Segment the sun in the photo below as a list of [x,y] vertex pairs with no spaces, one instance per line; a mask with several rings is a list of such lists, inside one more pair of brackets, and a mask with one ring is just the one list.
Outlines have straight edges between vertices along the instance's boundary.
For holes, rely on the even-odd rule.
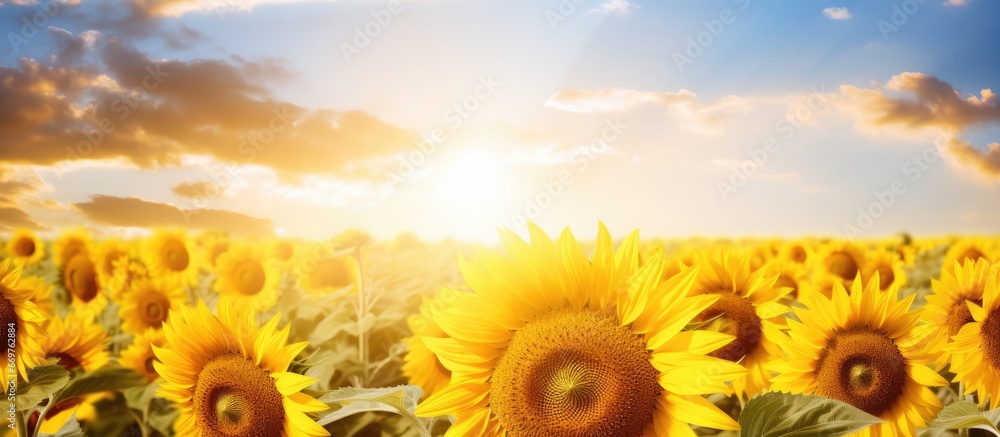
[[442,206],[453,207],[461,205],[463,210],[470,211],[475,211],[479,214],[483,213],[483,208],[495,207],[499,205],[498,199],[503,195],[508,184],[507,176],[503,170],[501,160],[492,154],[481,150],[467,152],[458,156],[445,168],[436,175],[436,184],[433,195]]

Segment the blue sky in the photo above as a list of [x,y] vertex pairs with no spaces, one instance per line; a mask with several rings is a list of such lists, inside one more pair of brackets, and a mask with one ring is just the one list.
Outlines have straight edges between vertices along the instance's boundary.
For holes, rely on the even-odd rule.
[[[107,233],[131,233],[153,226],[232,226],[232,231],[320,237],[359,226],[383,237],[410,230],[426,237],[492,240],[497,226],[518,227],[521,219],[534,219],[552,232],[566,226],[589,228],[600,219],[621,232],[638,227],[647,235],[852,235],[860,216],[897,180],[905,188],[859,235],[996,232],[1000,212],[993,186],[1000,177],[999,110],[992,92],[1000,72],[995,24],[1000,4],[983,1],[812,2],[714,1],[651,2],[616,0],[567,1],[400,1],[163,0],[155,2],[83,1],[65,4],[29,39],[20,22],[49,4],[20,0],[0,5],[0,77],[5,140],[0,143],[0,230],[26,226],[45,231],[82,224]],[[135,105],[86,156],[66,156],[113,109],[115,96],[138,85],[150,65],[169,71],[161,88],[143,90]],[[415,144],[438,128],[448,138],[427,154]],[[366,26],[378,33],[347,57],[345,49]],[[778,147],[761,165],[747,164],[770,137]],[[185,210],[202,214],[195,223],[172,218]],[[939,157],[924,168],[910,161],[921,156]],[[678,69],[676,55],[689,56],[691,62]],[[884,36],[879,21],[898,27]],[[274,121],[275,110],[293,114]]]

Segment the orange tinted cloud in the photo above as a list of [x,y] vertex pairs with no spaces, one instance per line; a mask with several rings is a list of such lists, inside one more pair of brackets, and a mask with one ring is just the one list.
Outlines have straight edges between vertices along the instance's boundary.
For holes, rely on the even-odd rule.
[[222,229],[234,234],[249,235],[269,234],[274,230],[271,220],[254,217],[233,211],[200,208],[196,209],[182,209],[169,204],[154,202],[135,197],[121,197],[101,195],[92,195],[90,201],[69,204],[85,217],[98,224],[110,226],[133,227],[184,227],[192,229]]
[[[878,86],[869,90],[848,85],[841,85],[839,95],[834,96],[835,102],[841,107],[857,115],[868,124],[875,126],[895,125],[910,129],[937,128],[956,133],[967,127],[991,122],[1000,121],[1000,101],[990,89],[983,89],[978,97],[973,95],[963,98],[953,86],[935,77],[920,73],[906,72],[892,78],[884,87]],[[903,97],[894,97],[887,95],[887,91],[904,93]]]
[[209,199],[221,196],[224,188],[214,182],[206,180],[193,181],[185,180],[172,187],[171,191],[179,196],[190,199]]
[[0,67],[0,159],[6,162],[51,165],[83,159],[124,160],[143,168],[178,165],[185,155],[209,156],[224,163],[264,165],[291,179],[306,173],[361,178],[373,176],[364,172],[371,166],[356,165],[412,148],[417,136],[416,132],[393,126],[364,111],[311,110],[274,98],[261,83],[286,77],[287,73],[272,61],[253,62],[234,57],[231,63],[217,60],[176,61],[152,59],[115,39],[97,45],[103,66],[44,65],[25,59],[18,68]]
[[987,151],[982,151],[974,147],[970,144],[957,138],[952,138],[945,145],[944,150],[947,155],[951,157],[960,165],[975,172],[979,175],[989,180],[1000,180],[1000,143],[989,143]]

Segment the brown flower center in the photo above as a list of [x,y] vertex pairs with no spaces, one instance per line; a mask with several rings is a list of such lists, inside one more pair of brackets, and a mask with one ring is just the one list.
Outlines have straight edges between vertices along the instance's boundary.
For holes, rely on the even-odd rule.
[[187,249],[183,242],[172,238],[162,244],[161,250],[162,262],[167,268],[175,272],[185,271],[189,264],[189,254]]
[[755,349],[762,336],[762,322],[751,302],[729,291],[722,291],[717,293],[720,297],[711,307],[698,316],[695,320],[699,322],[711,321],[703,329],[718,331],[732,335],[736,337],[732,342],[708,355],[739,363],[744,357]]
[[[16,332],[18,324],[18,318],[14,304],[0,293],[0,320],[3,324],[2,327],[10,327],[12,323]],[[7,287],[3,285],[0,285],[0,287]]]
[[981,332],[983,354],[987,362],[995,369],[1000,369],[1000,308],[993,310],[982,323]]
[[198,426],[204,437],[268,437],[282,435],[284,416],[283,397],[277,389],[274,380],[266,371],[241,355],[230,354],[216,357],[205,366],[198,375],[193,400],[193,408]]
[[981,258],[983,259],[987,259],[987,256],[983,252],[976,248],[969,248],[962,253],[958,258],[958,261],[963,264],[968,260],[975,262]]
[[794,262],[799,263],[804,263],[807,259],[807,252],[803,247],[799,246],[793,246],[789,252],[789,259]]
[[263,288],[265,284],[265,272],[261,263],[255,260],[242,260],[236,267],[233,272],[233,280],[238,291],[245,295],[254,295],[260,292]]
[[36,249],[36,245],[34,241],[30,238],[22,238],[14,245],[15,255],[21,257],[29,257],[35,253]]
[[651,421],[661,387],[657,381],[658,372],[652,367],[644,338],[623,327],[613,318],[590,312],[565,311],[546,315],[529,323],[516,332],[493,373],[490,392],[491,408],[510,436],[640,436]]
[[99,288],[94,264],[84,252],[76,255],[71,259],[64,272],[64,283],[69,292],[77,298],[84,302],[88,302],[96,297]]
[[844,252],[835,252],[828,256],[825,261],[825,266],[827,271],[845,280],[854,280],[859,270],[857,261],[848,253]]
[[169,313],[170,306],[170,302],[167,296],[157,291],[147,290],[137,297],[137,309],[142,322],[149,327],[158,329],[167,318]]
[[[957,334],[964,325],[975,321],[968,307],[965,299],[961,299],[954,304],[949,312],[947,322],[948,332],[948,336],[951,337]],[[983,301],[980,299],[973,302],[981,306]]]
[[906,360],[892,340],[881,334],[868,330],[856,330],[838,333],[828,344],[826,349],[820,359],[817,371],[817,394],[850,404],[870,414],[878,416],[891,407],[902,394],[906,381]]

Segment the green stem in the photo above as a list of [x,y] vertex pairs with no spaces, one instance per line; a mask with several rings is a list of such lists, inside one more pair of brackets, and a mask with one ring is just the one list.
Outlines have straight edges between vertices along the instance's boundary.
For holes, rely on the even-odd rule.
[[[960,381],[958,389],[958,401],[966,400],[965,390],[964,383]],[[969,428],[962,428],[958,430],[958,437],[969,437]]]
[[30,415],[31,409],[26,411],[17,412],[15,416],[16,422],[15,426],[18,437],[28,437],[27,422],[28,422],[26,414]]
[[367,387],[369,383],[369,357],[367,339],[367,333],[362,331],[362,327],[361,323],[368,311],[367,293],[365,285],[360,246],[357,246],[353,254],[358,266],[358,301],[356,313],[358,328],[358,347],[359,359],[362,371],[361,382],[362,387]]

